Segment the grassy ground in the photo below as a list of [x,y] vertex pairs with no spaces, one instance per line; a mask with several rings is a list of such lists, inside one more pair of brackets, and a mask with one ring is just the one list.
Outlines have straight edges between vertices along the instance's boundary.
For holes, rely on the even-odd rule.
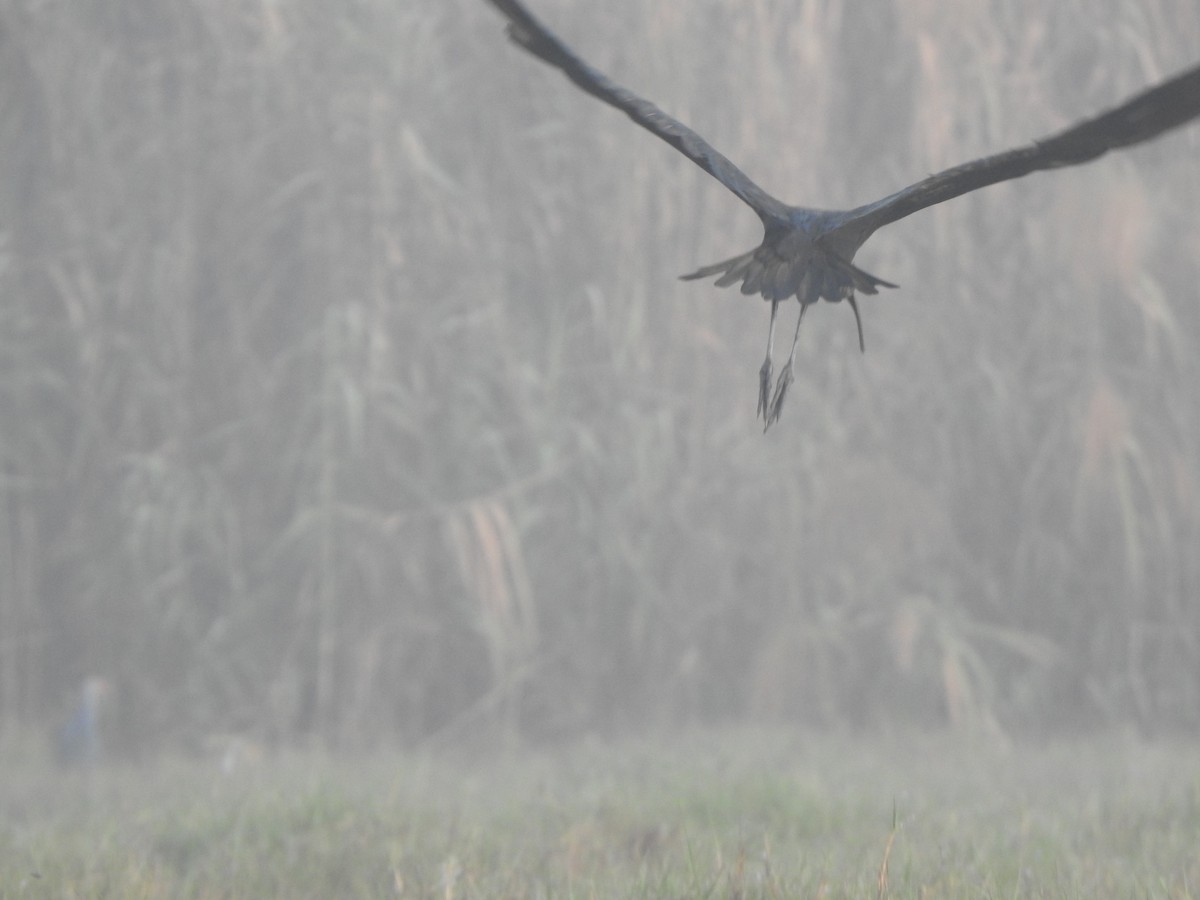
[[393,756],[337,762],[315,758],[266,759],[223,776],[210,764],[182,762],[89,774],[5,771],[0,841],[1,897],[859,897],[884,894],[903,897],[1191,897],[1200,889],[1200,761],[1194,747],[1144,745],[1116,738],[1032,749],[931,738],[882,742],[812,741],[775,733],[699,736],[663,747],[582,745],[563,752],[472,762]]

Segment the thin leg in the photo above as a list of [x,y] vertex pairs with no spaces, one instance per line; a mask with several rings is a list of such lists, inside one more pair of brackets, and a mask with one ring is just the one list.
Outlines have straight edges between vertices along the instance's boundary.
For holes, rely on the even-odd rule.
[[859,343],[860,345],[860,352],[865,353],[865,345],[860,314],[854,294],[850,293],[848,300],[855,316]]
[[759,374],[760,378],[760,390],[757,414],[765,419],[767,415],[773,369],[772,361],[773,339],[777,310],[780,301],[775,300],[771,301],[771,310],[766,355]]
[[801,307],[787,364],[781,373],[775,389],[775,393],[770,405],[770,410],[764,428],[764,432],[775,422],[779,420],[781,414],[783,402],[788,388],[794,379],[794,362],[800,327],[808,304],[801,303]]

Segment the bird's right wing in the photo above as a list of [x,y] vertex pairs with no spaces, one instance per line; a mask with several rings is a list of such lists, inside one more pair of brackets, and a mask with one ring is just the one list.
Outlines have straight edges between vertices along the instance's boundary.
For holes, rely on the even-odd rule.
[[757,212],[764,222],[787,220],[788,207],[764,191],[727,158],[691,129],[646,100],[618,85],[579,57],[541,23],[517,0],[489,0],[509,21],[508,33],[513,41],[545,62],[561,70],[580,88],[610,105],[625,112],[632,120],[674,147],[715,178]]
[[851,211],[844,227],[867,236],[879,228],[917,211],[989,185],[1023,176],[1035,171],[1077,165],[1094,159],[1109,151],[1146,141],[1200,116],[1200,69],[1198,65],[1134,97],[1118,107],[1079,123],[1061,132],[1026,146],[966,163],[931,176],[878,201]]

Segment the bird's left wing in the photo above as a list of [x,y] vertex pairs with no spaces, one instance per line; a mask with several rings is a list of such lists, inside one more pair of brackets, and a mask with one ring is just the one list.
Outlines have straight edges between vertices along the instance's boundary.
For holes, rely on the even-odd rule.
[[1026,146],[966,163],[934,175],[880,200],[849,212],[844,227],[867,236],[882,226],[903,218],[917,211],[989,185],[1023,176],[1035,171],[1075,165],[1095,159],[1108,151],[1147,141],[1200,116],[1200,65],[1147,90],[1108,112],[1081,122],[1059,133]]
[[786,220],[788,213],[787,206],[763,190],[735,165],[693,130],[664,112],[655,105],[613,82],[579,57],[516,0],[489,0],[510,22],[508,33],[516,43],[545,62],[563,71],[577,86],[608,104],[625,112],[632,120],[674,147],[715,178],[757,212],[765,223]]

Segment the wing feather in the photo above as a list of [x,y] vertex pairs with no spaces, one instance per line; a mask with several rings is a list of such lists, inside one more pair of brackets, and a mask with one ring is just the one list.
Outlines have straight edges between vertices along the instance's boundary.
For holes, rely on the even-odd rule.
[[765,222],[786,220],[788,213],[787,206],[760,188],[734,164],[695,132],[648,101],[618,85],[579,57],[516,0],[489,0],[510,21],[508,32],[514,42],[543,61],[559,69],[581,89],[625,113],[635,122],[675,148],[720,182],[753,209]]
[[1200,116],[1200,69],[1200,65],[1142,93],[1115,108],[1027,146],[968,162],[929,177],[878,201],[851,211],[843,228],[868,235],[881,227],[923,209],[992,184],[1021,177],[1036,171],[1075,165],[1090,161],[1109,151],[1146,141]]

